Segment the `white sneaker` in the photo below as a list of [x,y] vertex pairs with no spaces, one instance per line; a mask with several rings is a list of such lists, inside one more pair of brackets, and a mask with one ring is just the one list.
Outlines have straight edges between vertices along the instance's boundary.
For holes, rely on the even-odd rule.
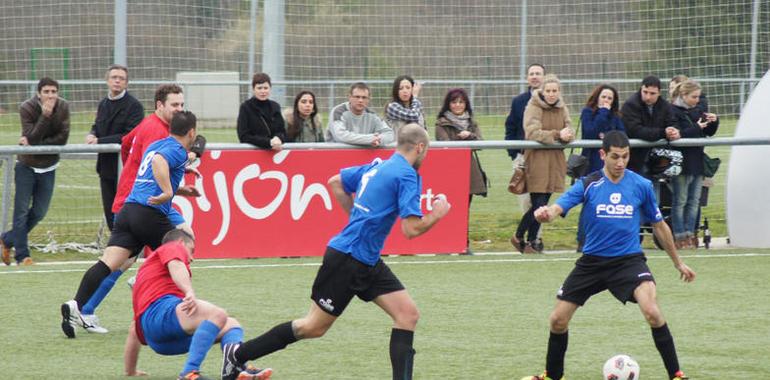
[[66,302],[61,305],[61,311],[62,319],[61,326],[62,330],[68,338],[75,338],[75,327],[80,325],[80,314],[75,300],[71,300]]
[[136,275],[132,276],[126,281],[130,289],[133,289],[133,287],[136,281]]
[[80,317],[83,323],[83,327],[90,333],[105,334],[109,332],[107,329],[101,326],[98,316],[94,314],[89,315],[81,314]]

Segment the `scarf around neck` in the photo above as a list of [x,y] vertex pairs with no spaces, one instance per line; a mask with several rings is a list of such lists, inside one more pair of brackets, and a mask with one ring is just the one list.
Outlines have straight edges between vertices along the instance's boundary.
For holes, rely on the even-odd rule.
[[681,108],[689,109],[693,108],[693,106],[689,106],[688,104],[684,102],[683,98],[680,96],[675,99],[674,100],[673,104],[676,106],[683,107]]
[[450,111],[445,111],[444,116],[451,122],[453,126],[461,131],[467,130],[470,125],[470,116],[467,111],[460,115],[456,115]]

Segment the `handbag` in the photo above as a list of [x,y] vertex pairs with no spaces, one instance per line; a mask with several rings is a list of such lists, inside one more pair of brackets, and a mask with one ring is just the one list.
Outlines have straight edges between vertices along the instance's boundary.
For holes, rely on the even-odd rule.
[[514,167],[513,173],[508,186],[508,191],[514,194],[518,195],[523,194],[527,192],[526,183],[526,171],[524,165],[518,165]]
[[[589,163],[588,158],[582,155],[578,154],[573,154],[575,148],[570,148],[570,154],[567,160],[567,175],[571,177],[574,180],[572,182],[577,179],[584,176],[587,172]],[[580,123],[579,121],[575,134],[577,134],[580,128]]]
[[721,158],[712,158],[704,153],[703,156],[703,176],[707,178],[711,178],[715,175],[718,170],[721,163]]

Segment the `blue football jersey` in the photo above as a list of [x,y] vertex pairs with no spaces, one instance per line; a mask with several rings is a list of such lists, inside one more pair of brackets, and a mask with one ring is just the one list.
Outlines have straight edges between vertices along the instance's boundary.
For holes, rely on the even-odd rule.
[[583,181],[578,181],[555,202],[564,210],[565,215],[572,208],[582,202],[584,209],[582,221],[585,231],[583,254],[607,257],[613,257],[642,252],[638,236],[641,220],[658,222],[663,220],[655,196],[651,181],[627,169],[619,184],[614,183],[608,179],[602,170],[602,175],[597,180],[590,182],[584,187]]
[[164,139],[159,140],[148,146],[144,154],[131,192],[126,201],[128,203],[135,203],[156,208],[162,211],[165,215],[169,214],[171,207],[171,201],[158,205],[150,205],[148,202],[149,197],[159,195],[163,192],[155,180],[152,169],[152,163],[153,157],[157,154],[161,155],[167,162],[169,166],[169,175],[172,188],[172,194],[176,192],[178,188],[185,171],[185,166],[188,158],[186,149],[175,139],[171,136]]
[[342,183],[345,191],[350,194],[355,193],[353,206],[350,213],[349,220],[343,231],[331,239],[328,245],[336,250],[349,254],[362,263],[373,266],[378,262],[384,242],[398,217],[405,218],[412,216],[422,217],[420,201],[422,185],[421,178],[416,171],[402,155],[394,153],[387,161],[377,160],[370,164],[346,168],[340,171]]

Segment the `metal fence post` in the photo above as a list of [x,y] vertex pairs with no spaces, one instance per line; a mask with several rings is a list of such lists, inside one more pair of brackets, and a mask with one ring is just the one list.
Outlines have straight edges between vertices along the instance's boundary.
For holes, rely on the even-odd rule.
[[0,157],[0,163],[3,167],[3,182],[2,205],[2,232],[5,232],[9,221],[12,197],[11,192],[13,180],[13,155],[4,155]]

